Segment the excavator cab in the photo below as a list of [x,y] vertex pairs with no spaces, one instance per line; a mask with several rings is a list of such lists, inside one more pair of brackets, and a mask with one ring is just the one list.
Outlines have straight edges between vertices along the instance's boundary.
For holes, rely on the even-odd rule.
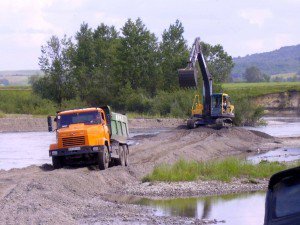
[[234,107],[231,103],[231,101],[229,95],[224,93],[215,93],[213,94],[212,95],[212,103],[211,116],[214,117],[226,117],[233,118],[234,116],[234,112],[233,114]]
[[186,68],[188,69],[180,69],[178,70],[179,78],[179,84],[181,88],[196,88],[197,86],[197,71],[196,69],[192,69]]

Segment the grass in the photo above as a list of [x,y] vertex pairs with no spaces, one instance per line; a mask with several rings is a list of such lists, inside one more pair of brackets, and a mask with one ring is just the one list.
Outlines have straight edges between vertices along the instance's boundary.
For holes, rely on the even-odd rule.
[[221,161],[210,161],[202,163],[194,161],[188,161],[181,159],[172,165],[167,164],[163,164],[154,168],[153,172],[142,179],[143,182],[150,181],[166,181],[170,182],[183,181],[208,180],[217,180],[221,181],[230,182],[234,178],[248,178],[249,180],[259,178],[269,178],[273,174],[293,166],[295,165],[286,164],[275,162],[270,162],[261,163],[256,165],[248,162],[247,161],[234,158],[229,158]]
[[266,83],[228,83],[222,84],[222,87],[223,91],[233,96],[239,96],[239,98],[251,98],[260,96],[268,94],[284,92],[293,90],[298,91],[300,91],[300,82],[270,82]]
[[29,89],[3,89],[5,90],[0,90],[0,110],[7,114],[14,114],[12,113],[21,114],[26,114],[45,115],[51,113],[51,114],[55,113],[57,107],[54,103],[48,100],[43,99],[33,94],[31,90]]
[[5,113],[0,110],[0,118],[4,118],[6,116]]

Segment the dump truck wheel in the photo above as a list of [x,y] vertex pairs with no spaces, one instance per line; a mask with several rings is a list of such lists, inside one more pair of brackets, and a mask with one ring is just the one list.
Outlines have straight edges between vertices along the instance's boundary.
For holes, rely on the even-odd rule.
[[98,165],[100,170],[104,170],[108,168],[109,162],[109,154],[107,146],[105,146],[104,149],[101,150],[98,154]]
[[119,145],[119,157],[120,158],[116,159],[118,165],[125,166],[125,152],[124,145],[120,146],[122,145]]
[[52,160],[53,168],[55,169],[59,169],[63,167],[63,158],[58,156],[52,156]]
[[125,154],[125,166],[128,166],[129,164],[129,158],[128,160],[129,151],[128,146],[123,145],[123,150]]

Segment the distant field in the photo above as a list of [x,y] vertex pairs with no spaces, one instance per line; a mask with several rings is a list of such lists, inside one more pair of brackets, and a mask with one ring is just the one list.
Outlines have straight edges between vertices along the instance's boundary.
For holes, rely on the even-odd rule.
[[0,71],[0,76],[9,76],[13,75],[24,76],[30,76],[38,74],[42,74],[42,71],[38,70],[3,70],[5,71]]
[[289,78],[294,76],[298,74],[295,73],[284,73],[280,74],[275,74],[270,77],[273,78],[278,77],[283,78]]
[[222,87],[223,91],[233,96],[238,96],[239,98],[248,97],[255,97],[268,94],[275,93],[283,92],[287,91],[292,90],[300,91],[300,82],[271,82],[269,83],[227,83],[222,85]]
[[280,74],[276,74],[271,76],[270,79],[272,81],[276,81],[277,78],[277,80],[280,79],[280,81],[287,81],[289,79],[291,81],[293,81],[293,79],[298,79],[299,81],[300,75],[298,75],[295,73],[284,73]]
[[[3,79],[7,80],[9,82],[9,86],[20,86],[29,85],[28,82],[30,77],[34,75],[41,75],[43,74],[42,71],[38,70],[13,70],[9,71],[0,71],[0,80]],[[0,83],[1,85],[1,80]]]
[[0,76],[0,79],[4,79],[8,81],[9,82],[9,86],[24,86],[29,85],[29,77],[31,76],[19,75],[8,75],[4,76]]
[[0,86],[0,91],[2,90],[6,91],[4,90],[25,90],[30,91],[31,89],[31,87],[29,86]]

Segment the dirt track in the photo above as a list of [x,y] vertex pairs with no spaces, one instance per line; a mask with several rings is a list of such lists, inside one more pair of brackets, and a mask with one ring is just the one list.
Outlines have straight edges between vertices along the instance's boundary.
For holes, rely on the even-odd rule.
[[[216,130],[203,127],[193,130],[187,130],[181,126],[177,127],[174,122],[173,128],[156,136],[149,137],[145,136],[135,137],[139,144],[131,147],[129,167],[113,167],[101,172],[93,167],[73,168],[66,168],[53,171],[51,165],[33,166],[22,169],[15,169],[8,171],[0,171],[0,220],[7,224],[147,224],[188,224],[192,223],[203,224],[199,219],[171,217],[156,217],[152,210],[146,207],[123,203],[121,196],[134,194],[143,196],[162,197],[187,196],[217,194],[263,189],[266,187],[267,181],[261,181],[257,184],[245,183],[245,180],[237,180],[230,184],[223,184],[219,182],[182,182],[174,184],[158,183],[151,184],[147,183],[141,183],[140,179],[152,170],[154,166],[163,163],[173,163],[180,158],[192,159],[201,161],[233,155],[242,156],[264,150],[280,147],[283,143],[288,144],[290,140],[276,139],[263,133],[247,131],[241,128],[235,128]],[[299,143],[299,139],[295,138],[291,141]],[[154,124],[163,122],[157,120]],[[141,123],[141,129],[145,128]]]

